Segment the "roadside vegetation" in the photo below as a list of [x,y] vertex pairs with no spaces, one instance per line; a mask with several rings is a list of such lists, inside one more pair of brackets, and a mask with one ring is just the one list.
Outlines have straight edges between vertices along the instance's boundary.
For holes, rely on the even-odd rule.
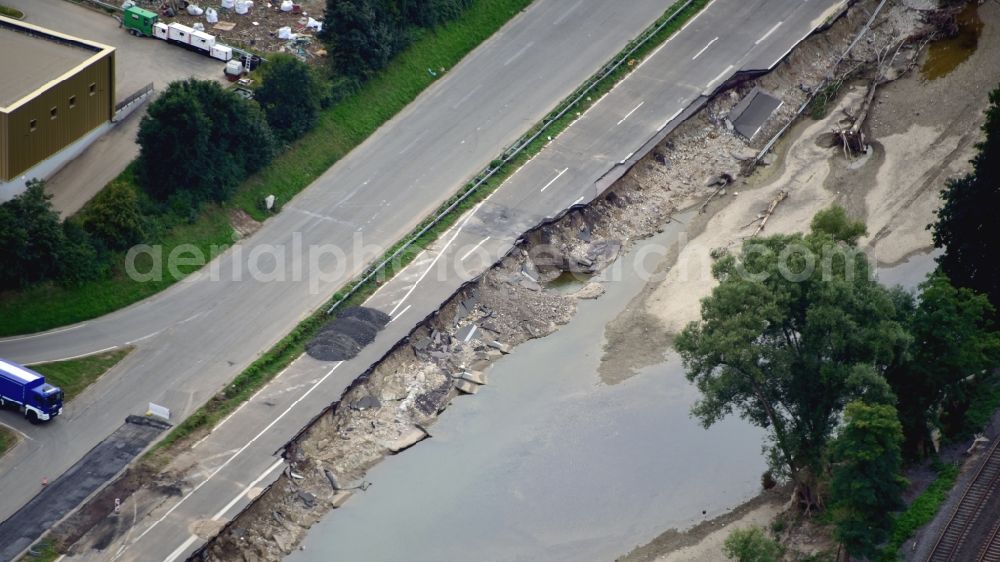
[[11,18],[16,19],[22,19],[24,15],[20,10],[2,5],[0,5],[0,15]]
[[[903,478],[904,461],[922,462],[937,455],[934,432],[946,443],[980,431],[999,406],[996,373],[1000,360],[1000,334],[997,330],[1000,272],[990,246],[1000,231],[989,210],[1000,202],[1000,87],[993,93],[972,173],[948,183],[933,231],[935,244],[944,250],[935,269],[914,293],[879,285],[855,243],[866,230],[836,207],[817,214],[808,233],[747,240],[738,252],[719,255],[712,271],[720,283],[702,303],[702,319],[689,325],[675,342],[690,379],[702,394],[692,411],[707,427],[734,412],[767,432],[770,474],[793,483],[800,512],[833,524],[833,535],[850,558],[895,561],[897,552],[913,533],[932,519],[955,483],[958,467],[939,464],[937,480],[907,507],[901,499],[908,484]],[[733,533],[732,544],[759,545],[763,542]]]
[[49,383],[59,387],[64,391],[64,402],[68,402],[80,394],[85,389],[118,363],[131,352],[133,348],[124,348],[107,352],[74,359],[32,365],[31,369],[43,374]]
[[5,427],[0,426],[0,457],[1,457],[16,444],[16,436],[14,432]]
[[[165,275],[161,281],[135,282],[124,273],[125,242],[162,245],[165,255],[181,244],[193,244],[209,256],[234,242],[229,213],[239,209],[262,221],[269,215],[261,203],[266,195],[275,194],[279,205],[285,203],[415,98],[429,84],[529,4],[531,0],[472,0],[457,2],[433,2],[429,10],[438,15],[430,22],[400,20],[395,30],[402,35],[387,63],[346,79],[331,68],[308,73],[320,81],[312,87],[299,89],[291,102],[270,104],[274,107],[304,107],[307,114],[318,102],[328,106],[320,112],[313,128],[296,140],[303,123],[286,121],[274,111],[266,115],[271,135],[281,140],[247,169],[227,158],[227,171],[236,175],[232,186],[227,176],[218,193],[207,193],[198,187],[166,192],[149,173],[184,168],[191,171],[191,151],[166,153],[175,157],[169,164],[145,166],[142,156],[109,185],[111,193],[99,195],[62,227],[90,254],[84,267],[43,268],[44,261],[59,260],[58,247],[30,246],[31,253],[15,257],[13,263],[23,264],[30,274],[8,282],[0,279],[0,315],[7,320],[0,328],[0,336],[39,331],[99,316],[155,294],[198,268],[180,267],[179,276]],[[157,143],[157,125],[163,125],[162,135],[184,130],[184,126],[210,125],[177,111],[169,124],[143,122],[150,148]],[[0,243],[11,237],[30,240],[37,227],[43,232],[52,231],[51,221],[14,228],[0,222]],[[212,131],[228,133],[219,149],[239,146],[237,132],[220,125]],[[237,108],[247,107],[239,96],[226,92],[214,97]],[[150,108],[177,107],[179,94],[165,100],[162,95]],[[367,13],[375,9],[368,0],[330,3],[352,5]],[[121,230],[96,217],[114,217],[120,221]],[[394,2],[378,4],[377,9],[395,11]],[[52,209],[36,194],[31,204]],[[266,100],[273,100],[267,86],[263,86]],[[375,31],[359,27],[361,36]],[[201,87],[189,84],[187,89],[201,91]],[[282,62],[285,71],[296,64]],[[301,68],[291,68],[291,72],[301,74]],[[0,204],[1,209],[19,203]]]

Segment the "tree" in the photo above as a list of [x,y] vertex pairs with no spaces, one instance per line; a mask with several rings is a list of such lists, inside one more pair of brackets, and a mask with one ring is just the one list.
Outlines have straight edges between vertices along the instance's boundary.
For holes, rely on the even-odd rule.
[[26,191],[13,199],[0,205],[0,265],[0,288],[21,288],[35,282],[52,280],[72,282],[92,277],[95,272],[94,252],[85,235],[73,226],[60,224],[59,215],[53,208],[50,201],[51,197],[44,192],[44,181],[33,180],[28,183]]
[[326,23],[318,36],[327,46],[334,69],[339,73],[360,82],[368,78],[375,72],[385,67],[391,59],[405,44],[405,35],[402,29],[398,9],[391,0],[328,0],[324,19]]
[[707,427],[733,412],[770,432],[769,459],[773,471],[792,478],[801,505],[807,510],[823,505],[816,484],[823,471],[826,448],[845,403],[861,397],[871,402],[891,402],[894,398],[882,374],[909,338],[896,319],[891,295],[873,279],[866,259],[851,243],[839,242],[819,224],[809,235],[781,235],[746,241],[739,256],[725,255],[713,265],[713,274],[720,283],[702,303],[702,319],[687,326],[675,341],[690,379],[702,393],[692,412]]
[[871,558],[877,553],[878,546],[887,539],[893,524],[892,512],[903,506],[902,494],[908,484],[901,475],[902,461],[901,453],[902,429],[893,406],[886,404],[872,404],[856,401],[848,404],[845,409],[845,424],[833,447],[833,476],[831,489],[835,535],[852,557]]
[[324,93],[322,83],[309,66],[294,56],[286,54],[279,54],[272,57],[263,68],[263,78],[260,86],[255,92],[255,98],[263,110],[270,128],[276,137],[283,142],[290,142],[300,137],[314,126],[319,114]]
[[899,365],[888,370],[887,378],[899,398],[899,413],[906,439],[906,451],[911,455],[920,456],[928,452],[930,427],[939,424],[947,435],[953,435],[963,428],[964,417],[973,393],[982,387],[984,377],[1000,358],[1000,335],[994,331],[994,309],[986,298],[968,289],[954,287],[946,276],[939,271],[931,274],[920,286],[918,298],[898,307],[913,339],[912,349]]
[[103,244],[106,248],[118,250],[125,249],[141,241],[145,235],[145,222],[139,207],[138,197],[133,187],[125,182],[113,181],[87,204],[80,214],[80,224],[91,237]]
[[757,526],[744,529],[737,529],[730,533],[724,541],[723,550],[726,556],[738,562],[776,562],[781,559],[783,548],[779,543],[769,537]]
[[191,80],[172,82],[163,94],[151,104],[141,122],[138,137],[140,152],[136,171],[139,184],[157,199],[164,200],[185,191],[195,203],[206,200],[222,201],[228,198],[243,179],[264,166],[272,159],[275,151],[274,140],[259,105],[224,89],[215,81]]
[[990,103],[982,129],[986,138],[977,145],[978,152],[972,161],[973,171],[964,177],[950,181],[942,192],[943,205],[937,212],[938,220],[932,227],[935,246],[945,251],[938,259],[940,267],[956,286],[972,289],[987,296],[996,310],[1000,310],[1000,260],[996,259],[995,241],[1000,239],[1000,221],[996,221],[996,211],[1000,206],[1000,87],[990,93]]

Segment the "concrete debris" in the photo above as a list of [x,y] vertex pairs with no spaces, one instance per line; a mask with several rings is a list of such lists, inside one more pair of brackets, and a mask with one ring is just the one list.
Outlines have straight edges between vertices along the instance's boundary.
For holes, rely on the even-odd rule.
[[484,372],[478,371],[464,371],[459,374],[457,378],[479,385],[483,385],[487,384],[487,378]]
[[481,386],[479,385],[465,380],[459,379],[454,382],[455,388],[464,394],[476,394]]
[[393,453],[398,453],[412,446],[428,437],[428,434],[421,428],[415,427],[413,428],[396,439],[388,442],[384,445]]
[[389,321],[389,316],[378,310],[361,307],[352,307],[339,312],[336,317],[323,327],[313,339],[306,344],[306,351],[311,357],[324,361],[341,361],[350,359],[356,356],[359,351],[374,340],[378,332],[382,330]]

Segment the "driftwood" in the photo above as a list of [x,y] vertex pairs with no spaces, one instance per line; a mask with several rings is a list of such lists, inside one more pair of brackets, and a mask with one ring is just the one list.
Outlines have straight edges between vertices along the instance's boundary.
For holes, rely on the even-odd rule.
[[768,220],[774,213],[779,204],[786,199],[789,195],[787,191],[781,190],[770,203],[767,209],[762,212],[755,220],[745,226],[747,227],[759,221],[759,223],[757,227],[750,237],[756,237],[764,228]]

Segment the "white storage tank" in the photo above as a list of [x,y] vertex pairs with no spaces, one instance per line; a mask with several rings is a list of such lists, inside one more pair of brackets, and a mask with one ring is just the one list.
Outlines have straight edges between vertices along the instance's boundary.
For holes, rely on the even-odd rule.
[[227,62],[224,71],[225,75],[232,81],[237,80],[243,74],[244,68],[242,62],[238,60],[231,60]]
[[194,31],[193,29],[182,24],[174,23],[168,24],[168,38],[169,40],[187,44],[191,44],[191,35]]

